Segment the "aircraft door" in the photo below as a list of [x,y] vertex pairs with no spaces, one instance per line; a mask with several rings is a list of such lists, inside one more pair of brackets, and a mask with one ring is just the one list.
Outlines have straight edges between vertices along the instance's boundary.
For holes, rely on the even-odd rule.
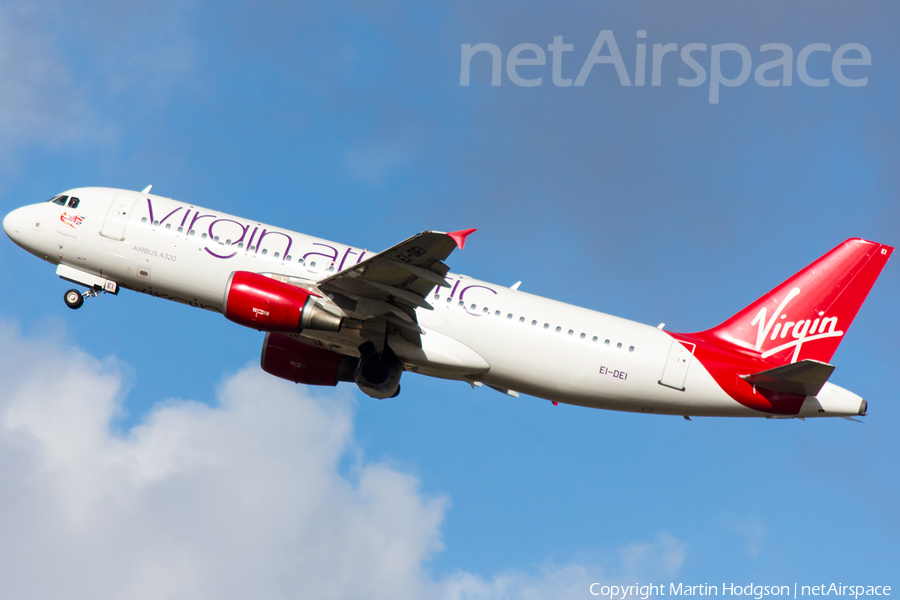
[[126,226],[132,210],[137,200],[134,196],[120,194],[116,196],[111,205],[106,216],[100,232],[102,236],[117,240],[123,240]]
[[681,342],[673,339],[670,348],[661,378],[658,383],[665,386],[681,391],[685,391],[685,382],[687,373],[695,348],[695,344],[685,342]]

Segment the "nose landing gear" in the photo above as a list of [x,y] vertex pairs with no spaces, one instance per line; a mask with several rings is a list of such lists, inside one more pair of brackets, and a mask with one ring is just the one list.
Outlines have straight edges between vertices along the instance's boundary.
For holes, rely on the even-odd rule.
[[90,297],[97,297],[102,292],[117,295],[119,291],[118,282],[87,272],[83,271],[64,264],[59,264],[57,268],[57,275],[62,279],[89,288],[84,292],[72,288],[64,293],[64,300],[67,306],[72,309],[79,309],[83,304],[84,300]]
[[101,292],[105,292],[105,290],[99,289],[96,287],[88,290],[83,293],[76,289],[71,289],[65,292],[64,299],[65,304],[71,309],[78,309],[83,305],[86,298],[99,296]]

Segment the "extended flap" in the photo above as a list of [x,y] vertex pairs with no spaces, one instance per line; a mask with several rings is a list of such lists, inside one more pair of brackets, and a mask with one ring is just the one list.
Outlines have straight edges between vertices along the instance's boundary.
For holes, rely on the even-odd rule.
[[444,277],[450,269],[442,261],[448,257],[454,249],[463,247],[466,238],[474,229],[448,233],[427,231],[416,235],[378,254],[318,282],[318,287],[326,292],[339,293],[358,300],[362,298],[383,301],[411,311],[416,308],[433,309],[425,299],[435,286],[451,287]]
[[772,391],[807,396],[816,396],[829,378],[835,367],[826,363],[809,359],[808,359],[747,375],[741,375],[740,377],[755,387]]

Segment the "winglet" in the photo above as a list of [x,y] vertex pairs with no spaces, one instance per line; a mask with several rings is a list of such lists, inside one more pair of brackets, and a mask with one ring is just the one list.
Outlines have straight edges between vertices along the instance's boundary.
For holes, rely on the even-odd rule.
[[452,239],[454,240],[457,246],[461,251],[464,247],[467,236],[476,231],[476,229],[467,229],[454,232],[450,232],[446,234]]

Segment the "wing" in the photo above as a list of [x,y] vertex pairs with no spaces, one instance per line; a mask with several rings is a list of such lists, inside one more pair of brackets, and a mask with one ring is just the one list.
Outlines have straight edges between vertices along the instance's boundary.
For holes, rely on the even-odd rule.
[[416,308],[433,309],[424,298],[437,286],[450,287],[445,277],[450,268],[443,262],[456,248],[463,249],[466,238],[475,228],[461,231],[446,233],[429,231],[418,234],[376,255],[318,282],[318,287],[343,309],[362,321],[383,315],[387,320],[417,333],[421,331],[417,325],[414,312]]

